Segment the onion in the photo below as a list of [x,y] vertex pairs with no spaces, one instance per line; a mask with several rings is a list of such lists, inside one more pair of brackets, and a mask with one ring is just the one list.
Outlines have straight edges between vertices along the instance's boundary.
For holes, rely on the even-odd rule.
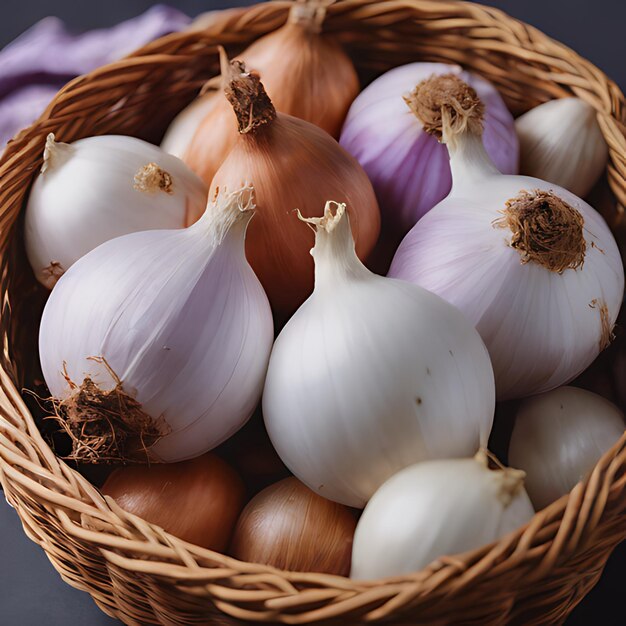
[[84,138],[70,144],[55,141],[54,134],[47,136],[41,171],[32,186],[26,207],[24,228],[26,251],[37,280],[49,289],[53,288],[60,276],[82,257],[103,243],[126,234],[139,231],[184,228],[189,213],[198,214],[206,207],[207,187],[180,160],[144,141],[132,137],[107,135]]
[[232,532],[245,501],[245,488],[240,478],[228,464],[214,454],[206,454],[191,460],[167,465],[129,466],[115,470],[103,486],[102,492],[113,498],[122,509],[160,527],[183,540],[205,548],[221,552],[227,548]]
[[626,426],[623,415],[615,405],[598,395],[588,391],[572,387],[563,387],[525,400],[519,407],[509,449],[509,462],[527,473],[527,491],[537,511],[567,493],[591,471],[601,456],[611,448],[624,433]]
[[606,168],[608,157],[608,148],[597,120],[598,114],[590,104],[578,98],[571,97],[548,101],[530,110],[518,118],[515,123],[520,142],[521,166],[521,173],[554,183],[570,191],[580,197],[585,197],[591,190]]
[[322,218],[302,219],[315,229],[315,291],[286,324],[273,347],[263,393],[263,414],[270,438],[283,461],[300,480],[322,496],[349,506],[363,507],[380,485],[402,468],[428,459],[467,457],[486,445],[493,421],[495,390],[493,373],[487,350],[473,326],[456,308],[426,290],[404,282],[376,275],[367,270],[356,256],[345,205],[328,202]]
[[79,260],[63,275],[47,301],[40,324],[39,351],[44,379],[54,399],[55,413],[72,439],[74,459],[97,463],[134,459],[137,454],[172,463],[204,454],[219,445],[245,424],[259,403],[274,335],[270,307],[259,281],[245,259],[244,248],[245,232],[254,210],[254,189],[249,186],[222,194],[208,204],[205,217],[186,229],[144,231],[109,240]]
[[260,73],[265,87],[277,110],[310,122],[325,130],[334,137],[338,137],[349,107],[360,91],[359,80],[352,61],[332,37],[321,32],[326,10],[327,0],[302,0],[293,4],[287,23],[279,29],[257,40],[241,54],[241,58],[251,69]]
[[535,178],[500,174],[486,153],[482,141],[482,104],[476,92],[454,75],[431,78],[417,86],[411,98],[431,131],[441,135],[449,150],[454,183],[450,195],[421,219],[405,237],[395,255],[388,275],[413,282],[454,304],[475,325],[489,351],[495,375],[498,400],[518,398],[556,388],[576,378],[611,342],[613,329],[624,294],[624,269],[614,237],[599,213],[581,199],[555,185]]
[[441,556],[462,553],[492,542],[515,530],[530,520],[534,512],[523,485],[525,472],[513,469],[489,470],[485,453],[481,451],[472,459],[440,460],[420,463],[407,468],[390,478],[374,495],[363,512],[355,534],[351,578],[360,579],[372,579],[409,573],[419,570]]
[[327,573],[341,575],[348,575],[353,535],[356,525],[356,518],[348,508],[325,499],[310,490],[295,478],[287,478],[263,490],[246,506],[237,523],[231,547],[231,554],[240,560],[270,565],[284,570]]

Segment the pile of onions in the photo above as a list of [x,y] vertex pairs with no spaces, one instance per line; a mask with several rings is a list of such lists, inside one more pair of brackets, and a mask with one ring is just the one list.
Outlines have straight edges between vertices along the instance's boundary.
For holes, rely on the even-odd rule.
[[245,502],[245,488],[237,473],[225,462],[214,454],[206,454],[195,459],[178,463],[163,465],[139,466],[135,465],[117,469],[109,477],[101,490],[104,494],[113,498],[120,508],[162,528],[171,534],[196,545],[217,551],[223,551],[228,547],[234,527]]
[[451,193],[414,226],[396,252],[389,275],[413,282],[437,294],[459,308],[477,328],[489,350],[495,374],[498,400],[519,397],[556,388],[578,376],[611,341],[612,331],[624,294],[624,269],[616,243],[605,221],[591,206],[565,189],[538,179],[500,174],[487,154],[482,141],[484,107],[476,91],[454,74],[434,77],[419,84],[412,95],[415,111],[433,133],[440,134],[450,153],[453,184]]
[[[384,237],[378,246],[395,249],[402,238],[418,220],[449,193],[452,183],[449,160],[445,146],[439,145],[436,138],[424,128],[422,121],[414,110],[414,103],[410,93],[417,84],[434,75],[454,74],[474,88],[484,104],[484,138],[486,151],[502,173],[517,174],[519,149],[513,118],[495,87],[481,77],[458,66],[441,63],[413,63],[390,70],[371,83],[356,99],[352,105],[341,133],[340,143],[360,162],[373,184],[381,210]],[[382,250],[387,267],[393,254]]]
[[258,77],[247,72],[238,61],[231,63],[231,77],[226,93],[238,120],[239,136],[231,152],[214,177],[209,193],[210,198],[220,190],[238,188],[245,180],[254,184],[257,213],[250,226],[246,242],[247,258],[266,291],[276,317],[283,320],[293,313],[313,290],[313,264],[309,251],[313,243],[313,233],[299,223],[295,211],[297,207],[305,217],[321,216],[325,202],[330,198],[346,203],[349,208],[357,253],[360,258],[365,258],[372,249],[378,236],[380,224],[379,210],[371,184],[358,162],[337,144],[328,134],[312,124],[276,111]]
[[230,551],[232,555],[241,560],[271,565],[284,570],[318,572],[341,575],[347,575],[350,569],[352,542],[357,518],[348,508],[320,497],[294,478],[288,478],[265,489],[251,500],[245,508],[237,523]]
[[[102,490],[114,512],[138,516],[187,542],[276,568],[368,579],[411,573],[441,557],[477,548],[521,527],[540,508],[572,489],[624,432],[623,414],[606,400],[587,391],[561,386],[586,371],[578,383],[619,394],[626,385],[626,351],[592,362],[610,343],[624,293],[624,269],[616,243],[601,215],[573,192],[587,193],[605,166],[608,149],[591,106],[573,98],[538,106],[515,121],[493,84],[459,66],[416,62],[384,73],[360,94],[355,66],[335,40],[322,32],[327,0],[293,1],[286,24],[251,44],[234,62],[220,49],[221,75],[206,83],[198,98],[173,121],[162,143],[166,151],[131,137],[91,137],[66,145],[48,137],[42,171],[31,189],[25,220],[26,250],[38,280],[52,289],[39,326],[39,356],[55,417],[72,444],[69,459],[79,464],[124,465],[108,476]],[[507,451],[514,468],[504,468],[486,448],[489,441]],[[500,404],[496,433],[492,433],[496,400],[519,399],[521,403]],[[525,171],[541,178],[518,175],[518,129]],[[102,472],[88,472],[101,485]],[[517,410],[515,423],[502,417]]]
[[[335,40],[321,32],[327,4],[324,0],[305,0],[293,4],[286,24],[279,29],[257,40],[238,56],[248,67],[261,75],[268,93],[278,111],[311,122],[337,139],[349,107],[359,91],[359,81],[353,63]],[[180,113],[168,130],[162,146],[185,160],[208,184],[236,141],[236,125],[227,102],[215,92],[207,92]],[[227,87],[228,73],[222,61],[223,87]]]

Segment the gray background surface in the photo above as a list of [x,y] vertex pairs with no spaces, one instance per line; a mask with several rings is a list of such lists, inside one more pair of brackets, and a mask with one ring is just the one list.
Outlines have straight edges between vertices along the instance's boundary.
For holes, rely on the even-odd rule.
[[[71,623],[82,626],[95,626],[118,623],[101,613],[86,594],[74,590],[61,581],[41,550],[27,539],[13,510],[0,497],[0,626],[64,626]],[[622,0],[487,0],[486,4],[499,7],[565,43],[596,64],[626,90],[626,2]],[[107,26],[139,14],[154,3],[149,0],[109,0],[102,2],[79,0],[3,0],[3,14],[0,20],[0,48],[39,19],[48,15],[57,15],[77,30]],[[612,558],[601,582],[568,620],[568,626],[624,626],[624,582],[626,578],[626,545],[622,545]],[[179,0],[168,3],[191,15],[211,9],[253,3],[248,1],[208,0]]]

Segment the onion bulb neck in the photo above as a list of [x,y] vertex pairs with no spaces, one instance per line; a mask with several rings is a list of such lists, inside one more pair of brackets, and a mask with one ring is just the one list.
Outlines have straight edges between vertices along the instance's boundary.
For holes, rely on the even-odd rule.
[[287,23],[291,25],[296,25],[300,27],[305,31],[311,33],[320,33],[322,29],[322,25],[326,15],[328,1],[320,0],[298,0],[290,10]]
[[584,219],[580,212],[551,191],[536,190],[532,192],[522,191],[514,198],[508,200],[500,218],[494,222],[494,227],[507,228],[512,232],[509,245],[520,253],[522,263],[534,262],[551,271],[560,274],[567,269],[577,269],[583,266],[586,250],[586,244],[584,236]]
[[254,133],[260,128],[269,124],[276,119],[276,111],[257,74],[247,71],[245,64],[238,60],[229,61],[223,48],[220,47],[220,60],[224,92],[236,115],[239,134],[244,135]]
[[448,147],[453,181],[453,193],[459,186],[499,172],[485,150],[483,143],[483,127],[485,108],[475,89],[454,74],[434,75],[420,82],[409,95],[404,97],[406,103],[423,126],[425,132],[435,137]]
[[354,278],[369,276],[370,272],[361,262],[356,254],[354,241],[346,208],[346,204],[333,201],[328,201],[325,206],[323,216],[307,218],[297,211],[299,219],[309,225],[315,231],[315,244],[311,252],[315,262],[315,288],[319,287],[325,283],[339,279]]
[[41,174],[43,174],[58,166],[71,156],[75,149],[74,147],[66,143],[56,141],[54,133],[49,133],[47,136],[43,156],[43,163],[41,169]]
[[486,449],[482,448],[474,455],[474,460],[487,469],[489,469],[489,461],[492,460],[499,468],[493,472],[494,477],[498,482],[498,498],[504,507],[508,507],[515,498],[523,490],[526,477],[526,473],[522,470],[512,468],[504,466],[500,462],[491,452]]
[[476,91],[455,74],[434,75],[427,79],[420,82],[409,95],[405,97],[405,101],[411,110],[421,122],[426,132],[447,143],[456,136],[463,133],[469,133],[482,136],[485,108]]
[[250,184],[246,184],[241,188],[231,192],[227,188],[220,189],[216,188],[213,198],[208,204],[206,210],[201,219],[189,228],[190,233],[199,230],[211,238],[212,247],[218,247],[228,234],[240,238],[243,246],[246,229],[256,209],[254,187]]

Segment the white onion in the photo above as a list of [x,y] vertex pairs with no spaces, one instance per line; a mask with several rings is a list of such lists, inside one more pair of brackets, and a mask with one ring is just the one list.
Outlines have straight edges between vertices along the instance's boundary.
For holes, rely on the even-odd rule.
[[272,353],[263,398],[263,414],[272,443],[287,466],[305,484],[324,497],[352,506],[362,507],[380,485],[395,472],[418,461],[434,458],[470,456],[487,443],[493,419],[494,405],[494,382],[489,358],[480,337],[459,311],[425,290],[405,282],[380,277],[368,271],[357,258],[344,204],[339,205],[334,215],[328,203],[323,217],[305,220],[317,228],[315,247],[312,252],[315,260],[315,291],[281,331]]
[[[84,379],[88,376],[102,393],[116,388],[116,375],[126,396],[139,402],[144,413],[156,423],[163,422],[163,436],[150,451],[159,461],[178,461],[197,456],[218,445],[246,422],[259,401],[273,337],[273,325],[267,297],[244,255],[245,230],[251,215],[251,187],[229,194],[222,193],[208,208],[203,218],[187,229],[145,231],[110,240],[81,259],[61,278],[47,302],[41,323],[39,346],[44,378],[53,396],[61,401],[76,398]],[[84,416],[80,411],[76,414],[79,426]]]
[[392,477],[375,493],[362,514],[354,537],[351,579],[374,579],[405,574],[420,570],[438,557],[465,552],[493,542],[525,524],[535,514],[523,484],[524,473],[514,469],[488,470],[485,455],[481,452],[474,459],[440,460],[421,463],[405,469]]
[[563,98],[546,102],[530,110],[518,118],[515,123],[520,143],[521,173],[539,178],[558,185],[581,197],[585,197],[600,177],[606,166],[608,158],[608,149],[597,120],[597,113],[591,105],[577,98]]
[[527,472],[527,491],[535,507],[539,510],[569,492],[575,485],[586,477],[598,461],[619,439],[626,429],[622,413],[614,404],[594,393],[573,387],[562,387],[525,400],[518,409],[510,445],[509,458],[511,464]]
[[70,144],[56,142],[53,135],[48,136],[42,170],[33,185],[27,203],[25,221],[25,240],[28,257],[37,279],[48,288],[52,288],[60,276],[80,258],[103,242],[128,233],[153,229],[184,228],[187,214],[201,212],[206,203],[208,192],[203,182],[181,161],[155,146],[136,138],[123,136],[99,136],[82,139]]

